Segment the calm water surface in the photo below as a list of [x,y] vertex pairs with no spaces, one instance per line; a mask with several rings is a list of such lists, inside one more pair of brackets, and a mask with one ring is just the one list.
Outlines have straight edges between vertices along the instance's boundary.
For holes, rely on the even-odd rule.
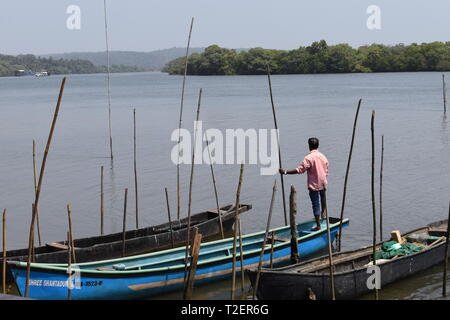
[[[372,110],[376,110],[377,171],[379,167],[381,135],[385,135],[384,204],[384,239],[394,228],[404,232],[446,217],[450,192],[450,173],[449,119],[443,116],[441,73],[388,73],[378,74],[272,76],[284,166],[292,170],[308,151],[306,139],[315,135],[321,140],[320,150],[329,158],[330,168],[328,198],[330,215],[339,216],[343,184],[354,116],[358,99],[363,99],[357,131],[347,193],[346,215],[352,220],[344,235],[343,249],[351,249],[370,244],[372,240],[370,115]],[[109,160],[108,118],[105,74],[68,76],[60,113],[46,168],[40,203],[40,219],[43,241],[48,242],[65,238],[67,227],[66,204],[72,204],[75,237],[84,237],[99,234],[100,167],[105,166],[106,232],[121,231],[124,188],[130,188],[128,226],[134,228],[133,127],[133,107],[137,115],[137,128],[140,226],[167,222],[163,187],[169,188],[172,213],[176,213],[176,167],[169,156],[175,144],[170,138],[178,123],[181,78],[160,73],[112,74],[112,119],[114,162]],[[42,157],[62,76],[52,76],[47,78],[21,77],[0,79],[0,208],[8,208],[8,249],[26,247],[33,197],[32,140],[37,140],[39,165]],[[183,126],[192,132],[199,87],[203,89],[201,117],[204,128],[232,129],[273,128],[273,124],[266,76],[231,76],[227,77],[189,77],[187,82]],[[260,231],[265,227],[274,176],[261,176],[259,165],[246,165],[240,201],[252,204],[254,209],[242,216],[242,226],[245,233]],[[423,274],[383,289],[382,297],[392,299],[427,299],[440,297],[441,269],[437,267]],[[193,212],[214,208],[215,204],[209,166],[204,164],[195,166],[193,198]],[[220,204],[234,202],[239,170],[239,165],[215,165]],[[312,219],[305,176],[287,176],[285,180],[287,190],[294,184],[298,193],[299,220]],[[229,280],[195,290],[198,299],[229,298]],[[182,165],[182,216],[186,216],[190,165]],[[283,225],[281,194],[278,193],[272,226]],[[176,294],[159,298],[179,298]]]

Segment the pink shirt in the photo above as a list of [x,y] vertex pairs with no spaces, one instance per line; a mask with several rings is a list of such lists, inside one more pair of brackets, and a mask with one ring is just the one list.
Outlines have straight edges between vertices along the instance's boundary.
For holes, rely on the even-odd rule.
[[311,151],[304,159],[299,165],[296,169],[299,174],[303,174],[307,170],[308,182],[308,188],[317,191],[322,190],[326,187],[327,183],[328,169],[328,161],[326,157],[316,149]]

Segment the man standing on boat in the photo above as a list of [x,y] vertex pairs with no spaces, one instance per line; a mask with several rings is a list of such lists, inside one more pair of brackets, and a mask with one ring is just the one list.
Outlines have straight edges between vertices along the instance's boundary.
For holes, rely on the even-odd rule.
[[328,159],[318,150],[319,144],[319,140],[314,137],[308,139],[308,143],[310,152],[299,165],[296,169],[290,170],[286,170],[282,168],[279,169],[280,174],[302,174],[307,172],[307,183],[312,204],[313,212],[317,226],[312,230],[316,231],[321,229],[320,221],[321,215],[324,219],[324,211],[326,208],[326,191],[328,171]]

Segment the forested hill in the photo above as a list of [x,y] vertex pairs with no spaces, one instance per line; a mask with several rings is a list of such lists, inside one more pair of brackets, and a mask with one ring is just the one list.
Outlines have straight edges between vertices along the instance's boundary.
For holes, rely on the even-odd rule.
[[[427,71],[450,71],[450,42],[439,42],[405,45],[401,44],[390,46],[378,44],[363,46],[356,49],[347,44],[327,45],[326,41],[322,40],[307,46],[292,50],[279,50],[256,48],[240,52],[230,49],[222,48],[216,45],[209,46],[204,52],[191,54],[188,61],[188,74],[193,75],[254,75],[266,73],[268,63],[273,74],[303,74],[326,73],[384,72]],[[184,57],[170,61],[162,70],[171,74],[184,74]]]
[[[133,66],[149,71],[161,70],[168,62],[179,57],[185,56],[186,48],[168,48],[170,49],[165,49],[147,52],[125,51],[110,51],[110,64]],[[58,54],[47,54],[44,56],[48,57],[68,59],[79,59],[88,60],[97,66],[106,65],[106,52],[102,52],[78,52]],[[191,53],[203,52],[204,48],[189,48]]]
[[[52,74],[82,74],[106,72],[106,66],[95,66],[91,61],[77,59],[79,60],[58,59],[39,57],[29,54],[25,55],[20,55],[16,56],[8,55],[0,55],[0,76],[14,76],[16,71],[21,70],[35,72],[46,71]],[[143,69],[136,67],[120,65],[112,65],[110,69],[111,72],[132,72],[143,71]]]

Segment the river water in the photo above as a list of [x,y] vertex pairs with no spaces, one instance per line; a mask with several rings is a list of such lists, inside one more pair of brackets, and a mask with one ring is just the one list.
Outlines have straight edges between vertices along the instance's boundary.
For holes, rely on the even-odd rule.
[[[363,98],[358,124],[348,185],[345,215],[351,219],[343,240],[343,249],[351,249],[370,244],[372,240],[370,117],[372,110],[376,111],[375,125],[376,147],[376,184],[378,193],[381,135],[385,138],[385,154],[383,188],[383,238],[387,238],[391,230],[407,231],[447,217],[450,188],[450,135],[449,120],[443,113],[441,73],[382,73],[378,74],[310,75],[283,75],[271,76],[277,113],[283,165],[292,170],[308,152],[307,139],[313,135],[320,139],[320,150],[328,157],[330,164],[328,202],[330,215],[339,216],[344,178],[357,100]],[[43,242],[60,240],[66,237],[67,223],[66,204],[72,204],[74,236],[78,238],[99,234],[100,167],[105,166],[105,232],[118,232],[122,227],[124,188],[129,188],[127,226],[134,229],[133,122],[133,108],[136,108],[140,227],[167,222],[164,187],[169,189],[172,215],[176,213],[176,166],[170,158],[175,144],[170,137],[178,125],[182,77],[160,73],[112,74],[111,83],[111,101],[114,162],[109,159],[108,116],[105,74],[68,76],[60,113],[47,163],[40,201],[40,220]],[[8,208],[8,249],[27,247],[33,192],[32,140],[36,139],[38,168],[42,158],[62,76],[0,78],[0,208]],[[183,127],[193,132],[198,90],[203,89],[200,117],[204,128],[231,129],[272,129],[273,121],[266,76],[193,77],[187,79]],[[245,166],[241,203],[252,203],[254,209],[242,216],[243,233],[262,231],[265,227],[274,175],[261,175],[259,163]],[[440,291],[440,268],[382,290],[385,298],[437,298]],[[214,208],[215,204],[209,165],[195,165],[193,188],[193,212]],[[220,204],[234,203],[239,173],[239,163],[215,165]],[[286,191],[294,184],[298,193],[298,220],[305,220],[313,218],[306,186],[306,177],[294,175],[285,177]],[[196,290],[196,298],[228,298],[229,282],[224,282]],[[182,197],[181,216],[187,216],[187,207],[190,165],[184,163],[181,167]],[[284,225],[280,187],[271,226]],[[177,295],[163,296],[174,299]]]

